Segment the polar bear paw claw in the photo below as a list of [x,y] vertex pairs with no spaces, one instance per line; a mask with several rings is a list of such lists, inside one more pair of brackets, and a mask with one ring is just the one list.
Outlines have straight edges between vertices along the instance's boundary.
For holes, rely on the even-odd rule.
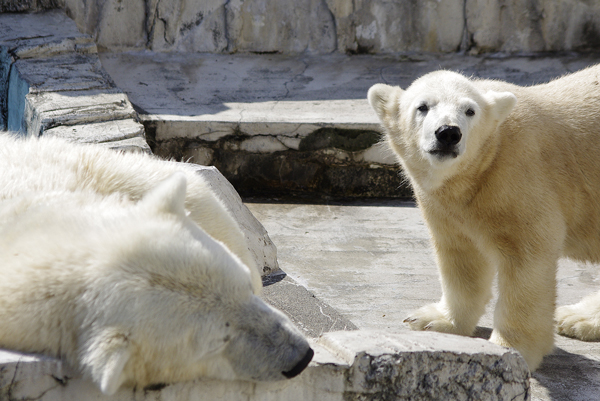
[[561,335],[568,337],[575,338],[584,341],[600,341],[600,315],[599,311],[592,311],[579,304],[566,306],[557,308],[556,314],[557,332]]
[[431,304],[417,310],[403,321],[405,323],[413,330],[420,331],[433,331],[447,333],[455,333],[456,330],[454,325],[444,314],[439,308],[439,304]]

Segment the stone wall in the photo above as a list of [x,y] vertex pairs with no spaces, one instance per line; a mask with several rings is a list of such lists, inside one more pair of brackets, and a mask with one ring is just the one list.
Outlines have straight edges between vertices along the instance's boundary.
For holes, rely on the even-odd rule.
[[583,0],[268,0],[0,0],[0,11],[34,10],[58,6],[65,8],[69,16],[75,20],[80,30],[93,36],[100,48],[113,50],[149,49],[154,51],[283,53],[288,54],[308,53],[319,54],[334,52],[351,53],[446,52],[467,51],[471,53],[496,52],[584,51],[600,50],[600,2]]

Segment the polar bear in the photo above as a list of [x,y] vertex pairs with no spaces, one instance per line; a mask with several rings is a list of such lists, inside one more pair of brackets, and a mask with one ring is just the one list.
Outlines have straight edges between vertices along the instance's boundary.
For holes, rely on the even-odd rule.
[[[431,234],[441,278],[443,294],[440,302],[420,308],[404,321],[413,329],[471,335],[491,296],[491,284],[497,271],[499,291],[491,342],[515,348],[521,353],[531,370],[536,369],[546,354],[552,351],[556,290],[557,259],[562,256],[584,261],[600,263],[600,65],[541,85],[522,87],[499,81],[468,78],[450,71],[437,71],[422,76],[406,89],[380,84],[370,87],[368,99],[384,127],[386,138],[409,179]],[[600,295],[596,295],[574,306],[558,308],[556,315],[559,333],[585,340],[600,340]]]
[[180,164],[165,162],[140,154],[122,154],[96,146],[75,145],[55,139],[17,139],[2,133],[0,140],[0,347],[60,357],[95,382],[103,393],[113,394],[123,385],[140,387],[205,377],[262,381],[290,378],[301,372],[311,360],[313,353],[307,341],[289,319],[260,299],[260,277],[245,244],[244,236],[236,223],[200,176]]

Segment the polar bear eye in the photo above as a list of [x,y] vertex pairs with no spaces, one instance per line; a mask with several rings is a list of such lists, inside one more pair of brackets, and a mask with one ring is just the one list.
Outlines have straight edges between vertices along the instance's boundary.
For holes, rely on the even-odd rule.
[[474,116],[475,115],[475,111],[471,108],[470,108],[466,110],[465,114],[470,117]]
[[421,105],[416,109],[420,112],[425,113],[429,110],[429,107],[425,104],[423,104]]

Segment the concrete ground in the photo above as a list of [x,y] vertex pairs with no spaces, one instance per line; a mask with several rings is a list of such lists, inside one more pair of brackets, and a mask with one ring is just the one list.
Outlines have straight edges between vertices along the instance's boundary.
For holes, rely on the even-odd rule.
[[[279,265],[288,275],[335,309],[361,329],[385,329],[394,332],[406,332],[410,330],[401,322],[412,310],[439,299],[441,292],[432,250],[428,240],[428,232],[418,208],[414,204],[400,201],[366,201],[338,204],[259,203],[254,201],[245,203],[267,230],[278,249]],[[546,358],[531,380],[532,400],[568,400],[587,401],[600,399],[600,344],[583,342],[556,335],[556,351]],[[600,266],[589,265],[562,259],[558,272],[558,305],[576,303],[584,295],[600,290]],[[482,338],[490,335],[493,318],[493,302],[479,323]]]
[[[441,68],[460,70],[470,75],[500,79],[523,85],[542,82],[598,62],[599,56],[577,54],[510,57],[500,56],[473,57],[456,55],[440,57],[417,55],[391,58],[331,56],[293,58],[275,55],[185,55],[137,53],[101,54],[103,65],[119,87],[125,91],[145,121],[160,120],[172,122],[172,137],[193,135],[195,124],[208,121],[267,130],[296,129],[304,124],[356,125],[376,127],[377,122],[365,99],[366,92],[373,83],[383,82],[405,86],[423,73]],[[427,230],[415,204],[398,201],[354,201],[350,203],[306,204],[255,200],[247,201],[248,207],[264,225],[278,248],[280,267],[292,278],[361,329],[384,329],[399,332],[407,330],[402,321],[411,310],[439,299],[441,293]],[[600,400],[600,345],[556,336],[556,350],[532,377],[532,400]],[[587,294],[600,289],[600,271],[597,266],[561,261],[558,273],[558,305],[571,304]],[[492,324],[492,304],[480,322],[480,336],[489,335]]]

